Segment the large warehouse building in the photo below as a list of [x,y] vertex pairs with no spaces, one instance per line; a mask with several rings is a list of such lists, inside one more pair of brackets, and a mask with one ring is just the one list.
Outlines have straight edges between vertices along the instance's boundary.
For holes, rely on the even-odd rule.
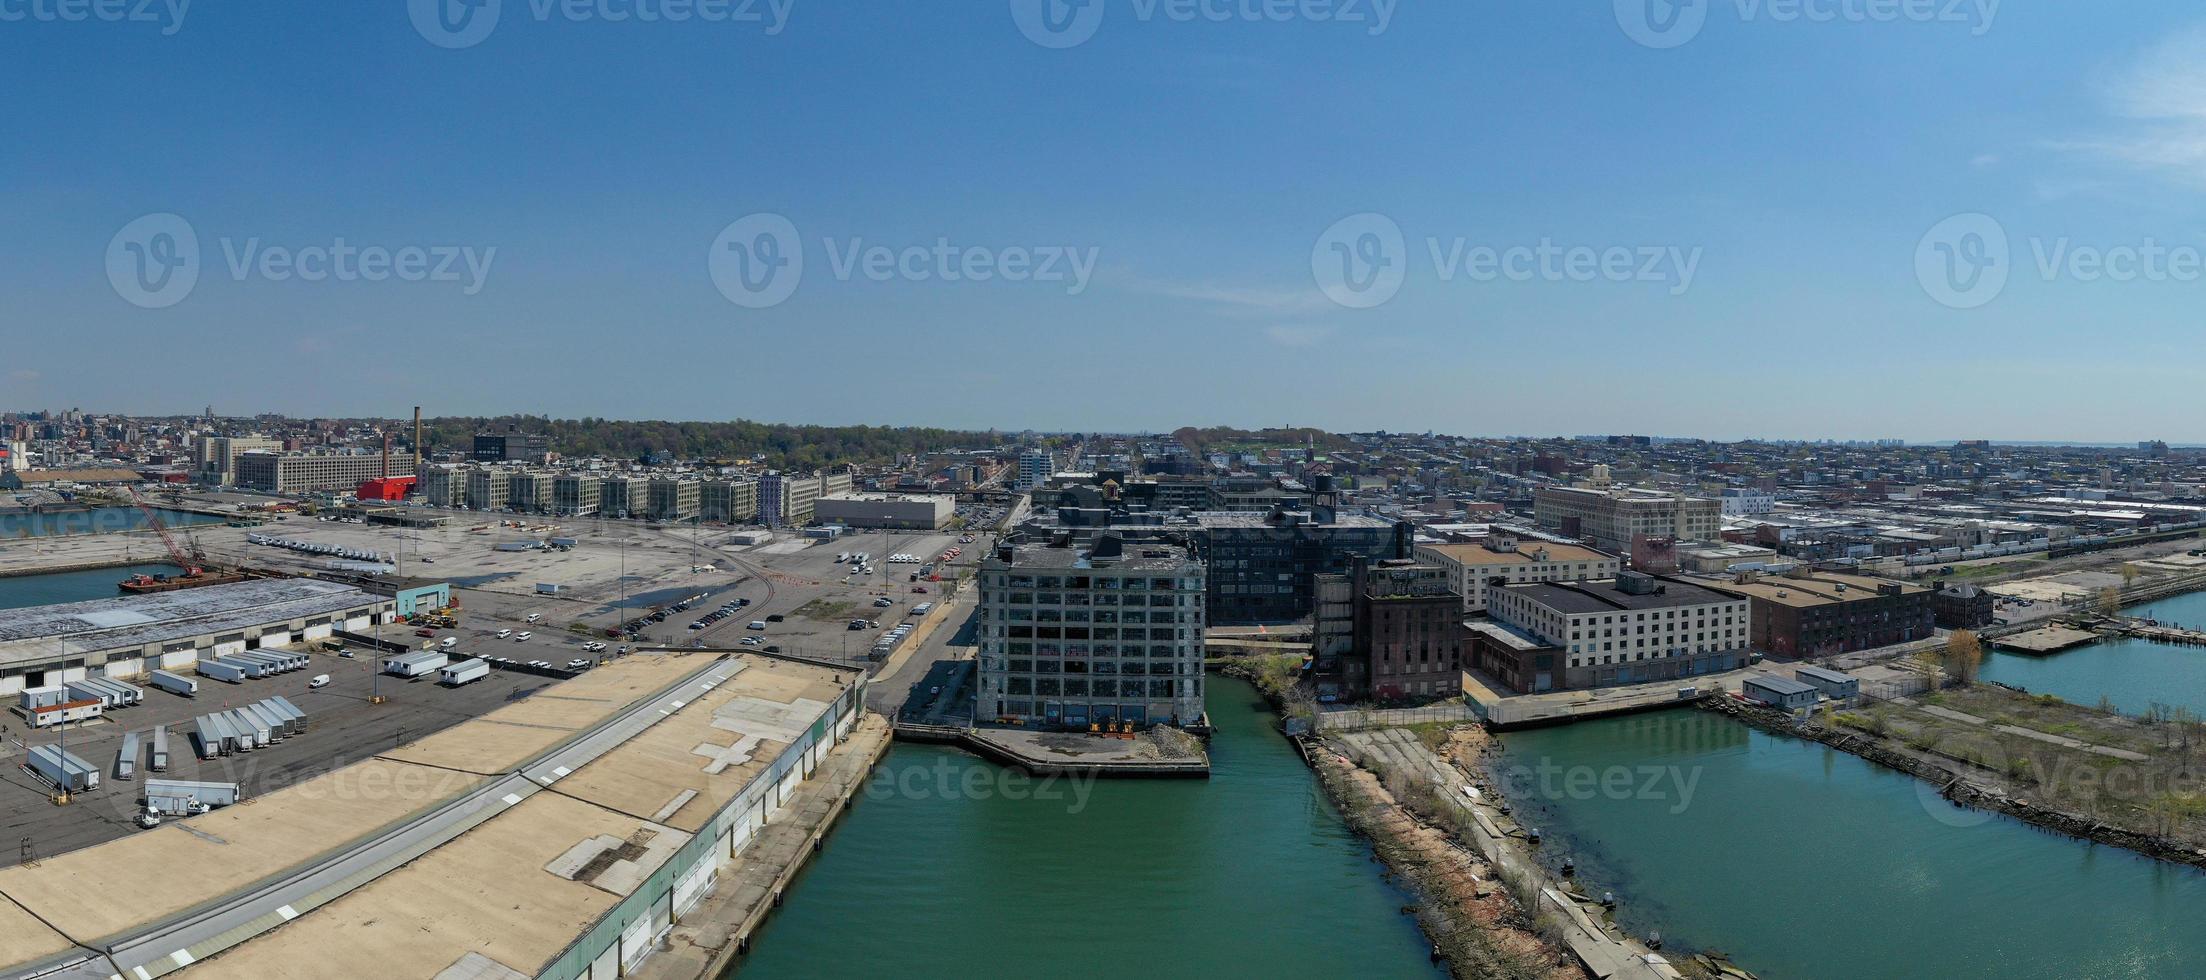
[[818,498],[813,504],[815,521],[826,524],[837,524],[855,527],[918,530],[939,530],[949,523],[955,512],[954,498],[944,495],[844,494]]
[[392,615],[394,601],[350,586],[310,579],[270,579],[145,595],[0,611],[0,695],[13,695],[24,689],[96,677],[129,678],[157,669],[188,669],[200,658],[329,637],[332,630],[363,630]]
[[864,673],[751,655],[642,654],[614,662],[474,720],[255,799],[117,840],[0,871],[0,976],[77,980],[285,977],[300,980],[515,978],[618,980],[635,972],[716,889],[748,888],[729,871],[767,831],[799,810],[799,790],[863,717]]

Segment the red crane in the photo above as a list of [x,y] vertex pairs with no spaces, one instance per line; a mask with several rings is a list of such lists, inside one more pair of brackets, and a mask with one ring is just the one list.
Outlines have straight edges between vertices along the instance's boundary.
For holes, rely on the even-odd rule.
[[184,569],[183,578],[197,578],[205,573],[200,563],[202,559],[195,542],[190,555],[179,545],[154,508],[133,488],[129,488],[128,493],[132,501],[145,515],[150,525],[157,533],[163,542],[174,564]]

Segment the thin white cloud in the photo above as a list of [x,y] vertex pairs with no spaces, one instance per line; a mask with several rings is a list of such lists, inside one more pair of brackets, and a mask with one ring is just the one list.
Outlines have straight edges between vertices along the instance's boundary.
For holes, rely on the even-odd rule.
[[1207,283],[1173,283],[1149,281],[1135,281],[1128,284],[1128,288],[1157,295],[1212,304],[1240,314],[1270,316],[1291,316],[1339,311],[1314,284],[1305,288],[1281,288],[1230,286]]
[[2087,153],[2125,166],[2157,172],[2198,187],[2206,187],[2206,26],[2190,28],[2144,51],[2136,62],[2105,86],[2111,110],[2127,123],[2101,135],[2056,143],[2058,148]]
[[1333,328],[1325,326],[1280,324],[1267,327],[1264,332],[1268,340],[1280,346],[1292,348],[1307,348],[1316,346],[1329,338],[1334,332]]

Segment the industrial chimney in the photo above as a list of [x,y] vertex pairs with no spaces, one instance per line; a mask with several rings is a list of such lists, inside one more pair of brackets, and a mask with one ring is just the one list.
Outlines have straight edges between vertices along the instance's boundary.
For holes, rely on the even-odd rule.
[[420,406],[415,406],[413,411],[414,417],[414,437],[413,450],[417,456],[416,475],[420,476],[425,472],[426,454],[424,443],[424,431],[422,419],[422,410]]

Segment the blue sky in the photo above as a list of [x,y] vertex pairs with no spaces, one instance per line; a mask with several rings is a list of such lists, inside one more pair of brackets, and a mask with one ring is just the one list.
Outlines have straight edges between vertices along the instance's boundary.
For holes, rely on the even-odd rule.
[[[2139,2],[1958,4],[1951,20],[1868,20],[1874,0],[1812,0],[1831,19],[1803,20],[1782,0],[1701,0],[1693,33],[1635,40],[1633,3],[1417,3],[1343,9],[1210,0],[1211,20],[1141,0],[1095,0],[1079,44],[1045,47],[1020,30],[1020,1],[843,2],[743,0],[682,22],[605,21],[640,0],[505,0],[479,43],[441,47],[401,0],[332,4],[197,1],[155,23],[60,19],[61,0],[0,0],[0,78],[9,93],[0,140],[0,320],[15,343],[0,379],[0,407],[317,414],[503,413],[1102,429],[1285,424],[1481,433],[1653,432],[1678,435],[2206,441],[2206,388],[2193,346],[2206,322],[2206,283],[2184,263],[2206,249],[2206,10]],[[1339,304],[1324,287],[1339,227],[1352,247],[1390,224],[1401,238],[1375,254],[1401,275],[1368,309]],[[144,215],[176,214],[200,248],[196,283],[142,306],[146,249]],[[755,214],[793,230],[805,267],[786,294],[746,294],[738,259],[757,243]],[[338,243],[422,257],[413,273],[306,278],[284,261]],[[845,261],[875,245],[929,252],[874,279]],[[937,242],[956,267],[1029,270],[984,282],[940,281]],[[1987,215],[2009,258],[1986,258],[1981,222]],[[1520,276],[1469,271],[1479,254]]]

